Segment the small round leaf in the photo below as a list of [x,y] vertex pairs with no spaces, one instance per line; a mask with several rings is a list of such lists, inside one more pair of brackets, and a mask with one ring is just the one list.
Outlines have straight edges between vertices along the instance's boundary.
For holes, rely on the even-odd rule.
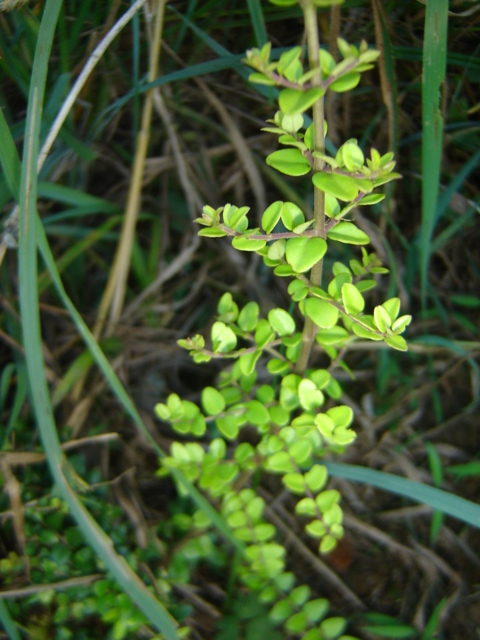
[[276,308],[269,311],[268,316],[268,320],[272,328],[278,335],[283,336],[289,335],[295,331],[295,322],[290,314],[284,310],[280,308]]
[[358,290],[355,285],[349,283],[345,283],[342,287],[342,297],[345,310],[347,314],[358,315],[363,311],[365,304],[362,294]]
[[305,313],[316,325],[322,328],[330,328],[336,325],[340,311],[332,305],[325,301],[312,297],[306,300],[305,305]]
[[280,218],[284,203],[280,201],[275,201],[265,210],[262,216],[262,227],[267,234],[271,233],[273,229],[274,229]]
[[211,416],[213,415],[217,415],[224,410],[226,405],[225,400],[221,393],[213,387],[205,387],[202,392],[201,402],[203,407],[206,414]]
[[293,148],[288,149],[282,149],[274,152],[267,157],[266,160],[267,165],[271,166],[280,172],[292,176],[300,176],[305,175],[310,172],[311,168],[309,161],[305,157],[299,149]]
[[318,262],[322,259],[326,252],[327,248],[327,244],[323,238],[315,238],[301,237],[288,239],[286,245],[286,252],[285,256],[287,261],[296,273],[303,273],[309,270]]

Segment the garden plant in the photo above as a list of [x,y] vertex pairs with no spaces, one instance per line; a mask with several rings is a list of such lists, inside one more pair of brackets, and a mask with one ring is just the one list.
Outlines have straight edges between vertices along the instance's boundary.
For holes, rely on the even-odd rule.
[[[346,92],[358,86],[362,72],[369,71],[380,53],[362,41],[357,47],[339,38],[338,45],[342,58],[338,64],[327,50],[319,48],[317,7],[335,4],[326,0],[302,0],[308,62],[300,45],[284,51],[276,62],[270,59],[271,44],[247,51],[245,63],[254,69],[249,81],[278,88],[278,110],[263,130],[277,135],[282,148],[268,155],[266,163],[283,174],[312,180],[314,216],[310,221],[294,202],[273,201],[260,216],[247,207],[229,204],[217,209],[207,205],[196,222],[202,226],[200,237],[231,237],[235,250],[258,253],[278,277],[289,278],[290,309],[274,308],[263,318],[256,300],[239,307],[229,291],[221,296],[208,347],[202,335],[178,341],[198,364],[218,358],[229,364],[221,372],[217,387],[206,386],[201,393],[201,407],[174,394],[155,407],[158,417],[167,422],[183,438],[172,444],[169,457],[162,459],[162,470],[179,469],[214,501],[237,540],[244,546],[237,576],[250,590],[258,591],[260,601],[271,604],[270,619],[284,625],[285,631],[313,640],[343,637],[346,621],[338,617],[329,618],[327,599],[311,599],[308,585],[296,585],[293,574],[287,571],[288,553],[279,541],[276,527],[265,518],[265,501],[255,490],[260,472],[278,475],[286,489],[297,498],[295,513],[304,520],[306,533],[317,541],[320,554],[332,551],[343,534],[339,491],[327,488],[328,471],[320,459],[341,454],[355,439],[352,407],[341,403],[342,390],[334,371],[347,367],[342,356],[356,337],[383,342],[396,350],[408,349],[402,334],[412,319],[410,315],[400,315],[400,300],[393,297],[365,313],[365,294],[376,285],[375,275],[389,273],[376,256],[365,249],[370,237],[354,224],[355,208],[379,203],[385,196],[377,188],[398,177],[392,152],[373,149],[366,159],[355,138],[343,142],[334,158],[325,152],[325,138],[328,128],[323,114],[326,91]],[[331,274],[323,272],[324,257],[337,242],[361,246],[361,254],[347,264],[335,260]],[[200,509],[194,515],[193,524],[200,529],[213,524]],[[274,4],[289,6],[295,2],[275,0]],[[310,108],[313,114],[310,124],[306,122]],[[190,435],[202,442],[183,440]],[[240,435],[249,426],[248,436]]]
[[[475,99],[480,66],[464,21],[476,12],[459,0],[398,4],[376,0],[189,0],[182,4],[165,0],[4,2],[0,14],[0,208],[4,215],[0,251],[2,369],[0,373],[0,622],[8,638],[211,640],[360,640],[398,638],[463,640],[474,632],[476,597],[463,586],[477,584],[480,507],[472,502],[480,475],[476,416],[479,400],[478,280],[480,266],[473,250],[479,191],[469,176],[480,162]],[[461,68],[445,88],[449,7],[459,50],[448,62]],[[424,46],[394,46],[390,19],[403,20],[400,41]],[[397,83],[394,66],[405,59],[416,72],[406,69]],[[447,129],[451,158],[441,167]],[[472,424],[467,436],[457,425]]]

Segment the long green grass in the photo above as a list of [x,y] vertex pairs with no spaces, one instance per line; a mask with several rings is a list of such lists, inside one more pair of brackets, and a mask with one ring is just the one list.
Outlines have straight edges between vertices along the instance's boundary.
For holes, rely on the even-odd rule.
[[422,299],[424,307],[426,302],[428,265],[431,253],[431,241],[435,223],[439,216],[437,205],[439,197],[443,141],[443,130],[444,124],[440,106],[442,86],[445,82],[449,0],[434,0],[426,3],[422,82],[422,220],[420,235],[420,268]]
[[40,26],[33,64],[29,93],[20,184],[19,203],[20,208],[19,225],[19,291],[23,338],[32,402],[44,448],[52,475],[61,494],[65,500],[86,538],[125,591],[136,603],[156,628],[170,640],[177,639],[176,623],[163,606],[143,584],[124,559],[116,553],[111,541],[86,510],[71,484],[75,476],[61,450],[52,409],[42,353],[42,342],[39,313],[37,270],[37,233],[41,244],[43,228],[37,213],[37,164],[40,152],[40,141],[41,117],[50,52],[61,5],[58,0],[47,0]]

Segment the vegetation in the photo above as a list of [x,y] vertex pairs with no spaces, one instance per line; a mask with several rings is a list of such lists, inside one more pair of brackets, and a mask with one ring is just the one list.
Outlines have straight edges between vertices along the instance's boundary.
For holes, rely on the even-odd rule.
[[1,25],[0,197],[4,219],[2,266],[1,480],[0,620],[9,638],[343,638],[462,638],[475,636],[479,609],[475,593],[480,522],[478,440],[478,214],[478,59],[475,9],[467,2],[408,2],[297,0],[166,3],[64,2],[49,0],[44,5],[2,2]]

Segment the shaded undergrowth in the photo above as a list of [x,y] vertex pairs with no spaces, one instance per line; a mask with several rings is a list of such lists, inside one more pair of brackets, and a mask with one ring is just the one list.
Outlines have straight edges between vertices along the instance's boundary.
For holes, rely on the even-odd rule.
[[[45,373],[60,441],[72,467],[68,476],[81,499],[128,563],[182,625],[191,625],[195,638],[228,637],[240,626],[246,637],[276,637],[261,607],[241,607],[240,596],[225,578],[230,559],[220,550],[218,534],[191,535],[191,505],[157,475],[157,450],[167,451],[173,434],[153,418],[153,405],[172,391],[195,401],[208,376],[212,384],[219,370],[214,363],[199,371],[176,345],[176,340],[210,325],[219,297],[229,289],[241,304],[257,299],[263,311],[286,304],[285,290],[260,263],[233,254],[226,245],[197,240],[192,222],[204,202],[218,207],[226,200],[263,212],[265,202],[285,197],[311,212],[307,193],[265,168],[262,159],[273,150],[272,140],[257,132],[271,112],[269,90],[259,93],[244,81],[248,73],[241,65],[244,50],[269,38],[277,48],[302,42],[300,11],[292,9],[285,24],[275,7],[259,2],[189,2],[166,4],[159,69],[149,78],[149,54],[155,47],[155,22],[139,12],[115,39],[80,92],[39,174],[37,207],[51,252],[77,317],[54,285],[45,242],[38,270],[39,308]],[[450,2],[445,80],[439,70],[440,117],[445,125],[439,152],[422,117],[422,72],[429,52],[424,7],[418,2],[352,2],[319,18],[325,45],[337,35],[375,43],[384,52],[379,72],[370,72],[361,89],[326,104],[330,146],[350,136],[381,150],[396,148],[403,179],[370,216],[354,215],[373,240],[373,247],[391,268],[391,278],[380,280],[378,297],[398,295],[415,320],[409,329],[410,351],[403,355],[357,343],[345,357],[351,371],[343,373],[344,401],[355,409],[357,441],[343,462],[403,476],[476,502],[480,476],[478,410],[479,388],[479,148],[480,60],[476,38],[480,17],[468,2]],[[12,637],[155,637],[151,626],[105,571],[105,564],[91,549],[50,478],[32,411],[19,310],[20,296],[16,249],[2,253],[0,408],[2,412],[0,573],[2,578],[0,618]],[[271,505],[268,516],[284,535],[294,568],[319,596],[327,595],[338,613],[351,616],[359,637],[475,638],[480,610],[478,591],[480,539],[477,528],[369,485],[346,481],[339,472],[331,484],[342,492],[347,536],[334,554],[320,560],[292,516],[289,500],[274,483],[262,485],[261,492]],[[115,2],[66,2],[61,9],[50,58],[39,138],[42,145],[66,96],[96,45],[127,8]],[[11,13],[0,13],[0,100],[6,126],[19,152],[25,141],[27,105],[42,7],[34,3]],[[16,153],[11,172],[2,160],[0,203],[6,227],[2,247],[15,243],[19,223],[12,211],[21,183]],[[82,317],[111,364],[84,346]],[[138,132],[147,135],[148,153],[144,162],[138,160]],[[144,129],[148,88],[152,90],[152,119]],[[2,155],[15,156],[2,132]],[[133,226],[125,232],[125,211],[131,211]],[[340,247],[339,260],[350,259],[350,248]],[[117,254],[127,234],[131,248]],[[440,172],[425,176],[438,159]],[[373,610],[393,618],[368,618]],[[421,193],[427,179],[430,196]]]

